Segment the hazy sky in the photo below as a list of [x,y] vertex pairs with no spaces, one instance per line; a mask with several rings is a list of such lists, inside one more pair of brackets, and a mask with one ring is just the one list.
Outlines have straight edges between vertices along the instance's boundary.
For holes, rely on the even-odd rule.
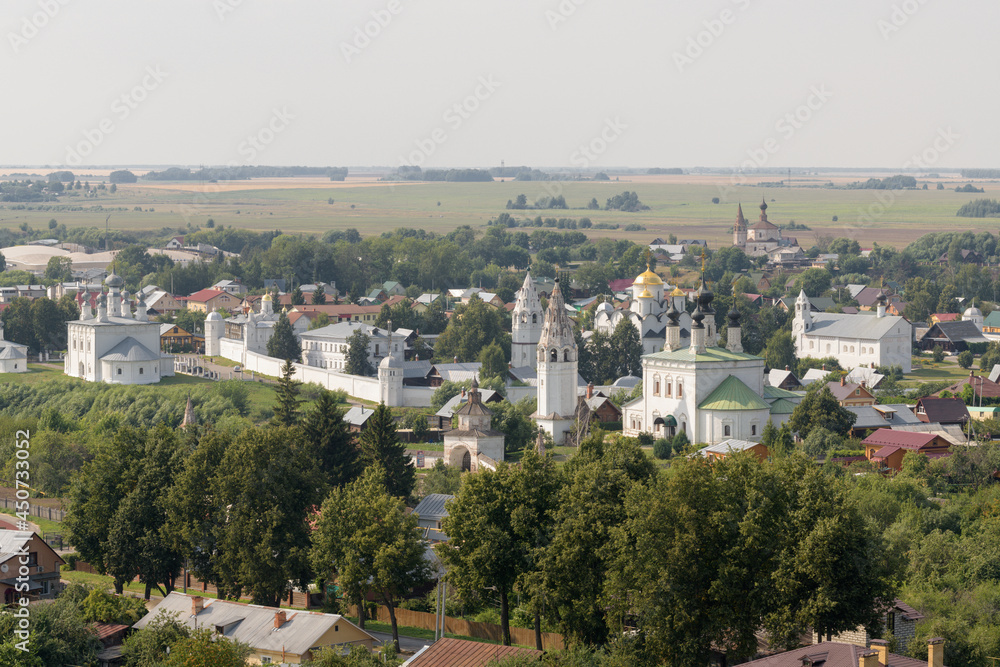
[[902,167],[916,158],[933,168],[972,166],[1000,167],[999,50],[994,46],[1000,6],[995,0],[797,0],[359,0],[335,2],[330,0],[5,0],[0,6],[0,65],[4,94],[0,164],[251,164],[479,166],[508,165],[601,167],[620,166],[815,166]]

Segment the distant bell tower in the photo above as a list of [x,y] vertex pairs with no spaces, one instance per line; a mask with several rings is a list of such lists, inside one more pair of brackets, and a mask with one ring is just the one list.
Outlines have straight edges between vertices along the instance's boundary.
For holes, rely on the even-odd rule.
[[573,326],[568,316],[560,285],[557,278],[548,304],[541,337],[537,346],[537,357],[538,395],[537,412],[533,416],[540,428],[551,434],[556,444],[562,444],[574,421],[577,405],[578,361],[578,350],[575,340]]
[[738,206],[738,213],[734,230],[734,244],[736,247],[743,248],[746,246],[748,225],[743,213],[741,203]]
[[537,348],[542,332],[544,313],[529,270],[522,286],[516,295],[516,300],[512,315],[512,330],[511,365],[516,368],[527,366],[537,369]]

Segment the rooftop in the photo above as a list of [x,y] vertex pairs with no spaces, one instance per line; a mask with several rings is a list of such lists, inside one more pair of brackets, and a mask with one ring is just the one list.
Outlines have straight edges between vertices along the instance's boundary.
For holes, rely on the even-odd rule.
[[752,410],[770,410],[770,406],[736,376],[730,375],[697,407],[703,410],[731,411]]

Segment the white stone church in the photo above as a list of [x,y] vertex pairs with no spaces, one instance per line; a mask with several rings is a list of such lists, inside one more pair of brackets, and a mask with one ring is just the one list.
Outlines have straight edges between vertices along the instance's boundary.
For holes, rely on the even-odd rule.
[[160,352],[160,323],[149,321],[144,296],[140,293],[133,316],[128,292],[119,291],[124,281],[112,272],[104,281],[109,291],[98,296],[96,312],[92,312],[89,293],[83,296],[80,320],[67,322],[67,352],[64,368],[65,375],[90,381],[118,384],[149,384],[158,382],[163,376],[174,376],[174,357]]
[[900,365],[904,374],[912,371],[913,326],[902,316],[894,316],[886,314],[886,297],[882,293],[878,298],[876,311],[856,314],[828,313],[811,313],[808,297],[801,291],[796,300],[792,332],[797,358],[817,358],[834,357],[844,369],[863,367]]

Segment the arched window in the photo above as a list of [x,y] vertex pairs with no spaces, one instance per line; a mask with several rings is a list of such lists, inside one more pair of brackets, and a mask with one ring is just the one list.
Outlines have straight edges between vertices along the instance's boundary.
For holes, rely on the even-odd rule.
[[537,324],[537,314],[532,314],[531,321],[532,319],[532,324]]
[[730,437],[731,435],[731,426],[729,425],[724,425],[724,436],[726,437]]
[[751,435],[753,436],[757,435],[757,426],[755,425],[751,425]]
[[563,361],[568,363],[569,359],[569,352],[568,350],[564,350],[563,355]]
[[660,395],[660,381],[657,377],[654,381],[654,389],[653,393],[656,397]]
[[672,382],[668,381],[667,380],[666,387],[665,396],[667,397],[671,397],[672,395]]
[[527,323],[527,315],[523,313],[522,312],[521,319],[521,323]]
[[550,353],[550,360],[554,362],[559,360],[558,359],[558,355],[557,350],[553,349],[552,349]]
[[682,398],[683,396],[683,387],[682,383],[679,382],[677,385],[677,398]]

